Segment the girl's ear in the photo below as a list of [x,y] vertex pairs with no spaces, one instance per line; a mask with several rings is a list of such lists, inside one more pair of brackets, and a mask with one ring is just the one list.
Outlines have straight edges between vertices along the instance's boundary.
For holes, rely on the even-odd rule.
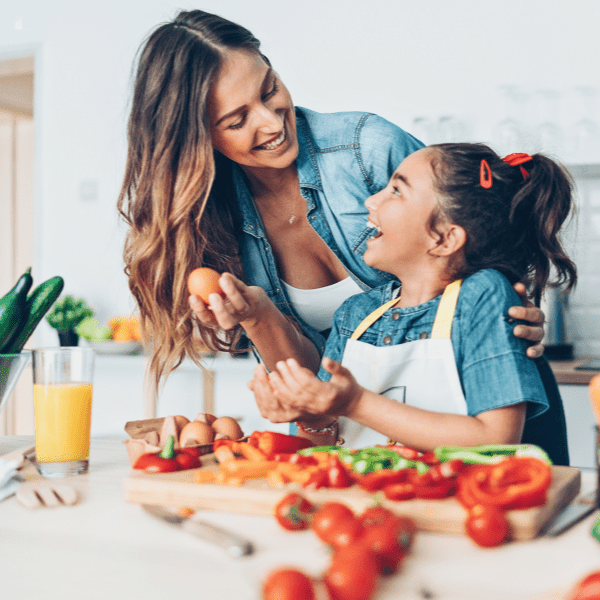
[[462,249],[466,243],[467,237],[466,231],[460,226],[453,224],[444,224],[442,232],[439,232],[441,236],[436,247],[429,252],[434,256],[443,257],[450,257]]

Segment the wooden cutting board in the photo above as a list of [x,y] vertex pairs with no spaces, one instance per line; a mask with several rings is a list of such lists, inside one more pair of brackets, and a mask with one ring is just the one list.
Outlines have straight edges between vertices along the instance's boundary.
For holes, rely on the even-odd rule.
[[[197,484],[193,480],[193,474],[198,468],[179,472],[160,474],[149,474],[133,470],[124,483],[126,500],[133,503],[161,505],[167,507],[187,507],[192,509],[262,515],[272,515],[275,505],[288,491],[298,491],[317,506],[331,500],[343,502],[356,512],[361,512],[377,499],[382,505],[399,514],[413,518],[419,529],[435,533],[460,534],[464,533],[465,510],[455,498],[436,500],[415,499],[406,501],[388,501],[380,491],[374,495],[355,486],[345,489],[330,489],[306,490],[293,483],[283,487],[273,487],[265,479],[248,481],[238,487],[212,483]],[[512,510],[508,514],[514,540],[528,540],[537,536],[548,522],[576,497],[580,490],[581,476],[579,469],[561,466],[553,466],[553,479],[547,495],[547,502],[543,506],[522,510]],[[205,465],[202,469],[218,469],[210,454],[203,458]]]

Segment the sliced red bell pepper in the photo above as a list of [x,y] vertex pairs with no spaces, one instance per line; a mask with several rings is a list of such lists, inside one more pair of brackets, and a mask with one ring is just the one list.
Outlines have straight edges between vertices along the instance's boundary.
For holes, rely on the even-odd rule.
[[305,438],[270,431],[266,431],[259,434],[257,441],[257,447],[269,457],[271,457],[275,454],[280,453],[295,453],[302,449],[313,446],[312,442]]
[[273,460],[281,462],[286,462],[292,464],[296,464],[300,466],[314,466],[318,465],[317,459],[313,456],[308,455],[303,455],[296,453],[278,453],[273,456],[272,459]]
[[505,510],[533,507],[545,503],[547,490],[551,482],[552,474],[550,465],[538,459],[529,457],[510,457],[496,464],[479,466],[474,469],[469,469],[459,476],[459,497],[463,503],[468,503],[490,505],[499,507]]
[[372,492],[383,489],[387,485],[407,482],[413,477],[417,470],[413,468],[408,468],[406,469],[395,470],[389,469],[381,469],[362,476],[358,481],[359,487],[367,491]]
[[344,465],[337,454],[330,454],[327,465],[328,487],[335,488],[346,488],[352,486],[354,482],[349,475]]
[[394,500],[398,501],[411,499],[415,497],[415,487],[411,480],[410,482],[390,484],[383,487],[383,491],[386,498],[390,500]]
[[314,490],[319,489],[323,487],[328,487],[329,481],[328,472],[324,469],[319,469],[311,474],[309,478],[303,485],[304,488]]

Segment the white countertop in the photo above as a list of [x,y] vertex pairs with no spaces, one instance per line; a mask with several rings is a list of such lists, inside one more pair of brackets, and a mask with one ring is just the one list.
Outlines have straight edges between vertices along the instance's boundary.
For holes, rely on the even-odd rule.
[[[256,553],[249,557],[234,559],[187,533],[151,517],[138,506],[124,501],[123,481],[130,469],[124,445],[115,439],[92,439],[90,471],[87,475],[48,481],[71,483],[81,494],[81,501],[73,507],[25,509],[12,497],[0,502],[0,590],[2,597],[12,600],[108,600],[149,600],[153,598],[201,598],[205,600],[260,600],[260,578],[271,569],[285,565],[296,566],[317,577],[328,565],[328,551],[312,532],[288,532],[280,528],[274,518],[210,512],[197,513],[196,517],[231,529],[254,541]],[[559,537],[512,543],[493,549],[479,549],[467,537],[418,533],[413,549],[397,575],[381,580],[373,600],[482,600],[563,600],[571,586],[588,573],[600,569],[600,543],[589,534],[597,512]],[[0,437],[0,455],[33,442],[33,436]],[[594,488],[594,473],[583,472],[584,491]]]

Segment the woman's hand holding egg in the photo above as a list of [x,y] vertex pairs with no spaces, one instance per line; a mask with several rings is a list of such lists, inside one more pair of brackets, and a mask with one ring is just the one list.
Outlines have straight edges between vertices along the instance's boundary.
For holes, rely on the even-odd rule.
[[245,328],[254,326],[259,322],[264,311],[268,309],[272,304],[264,290],[257,286],[248,286],[239,279],[230,273],[225,273],[220,276],[214,270],[202,268],[194,270],[188,278],[188,288],[191,295],[189,300],[191,308],[196,316],[205,326],[218,327],[224,330],[229,330],[239,325]]

